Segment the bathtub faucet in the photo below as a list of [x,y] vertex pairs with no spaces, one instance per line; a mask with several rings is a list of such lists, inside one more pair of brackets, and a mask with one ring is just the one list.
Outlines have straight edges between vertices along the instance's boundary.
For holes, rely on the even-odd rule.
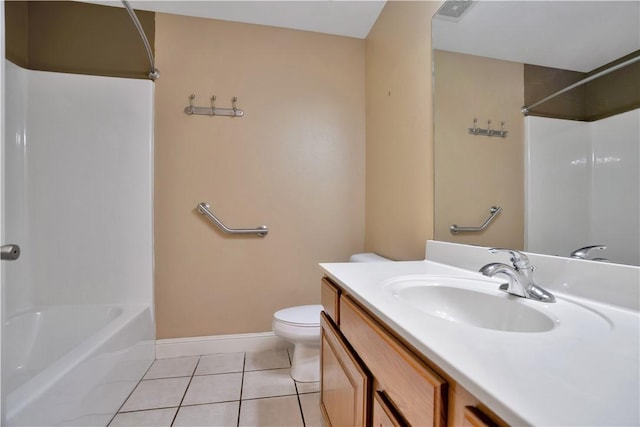
[[533,272],[534,268],[530,263],[528,257],[519,251],[499,248],[493,248],[489,250],[493,253],[504,252],[511,254],[510,260],[513,266],[501,263],[491,263],[482,267],[479,271],[486,276],[492,277],[498,274],[502,274],[508,277],[508,283],[501,285],[500,289],[505,291],[510,294],[543,302],[551,303],[555,301],[555,297],[549,292],[535,284],[533,280]]

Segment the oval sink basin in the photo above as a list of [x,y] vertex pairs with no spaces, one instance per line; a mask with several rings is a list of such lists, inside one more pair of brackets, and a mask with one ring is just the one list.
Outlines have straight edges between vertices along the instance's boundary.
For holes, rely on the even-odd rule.
[[390,280],[385,283],[392,295],[412,307],[430,315],[451,321],[486,329],[516,332],[543,332],[552,330],[558,320],[530,306],[538,303],[544,308],[544,303],[528,301],[498,290],[498,285],[494,282],[475,279],[451,277],[427,277],[418,278],[409,276]]

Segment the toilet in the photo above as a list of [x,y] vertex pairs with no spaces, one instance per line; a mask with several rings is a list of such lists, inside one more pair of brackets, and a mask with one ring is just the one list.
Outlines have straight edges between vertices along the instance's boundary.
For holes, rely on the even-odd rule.
[[[320,346],[321,342],[320,323],[320,313],[323,309],[323,305],[308,305],[296,306],[282,309],[274,313],[272,325],[273,332],[278,336],[294,344],[293,356],[291,366],[291,377],[298,382],[316,382],[320,380]],[[374,253],[363,253],[350,256],[350,262],[364,262],[391,261]]]
[[274,313],[272,325],[273,332],[280,337],[294,344],[293,356],[291,366],[291,377],[297,382],[314,382],[319,381],[319,358],[320,336],[320,313],[323,309],[323,305],[302,305],[283,309]]

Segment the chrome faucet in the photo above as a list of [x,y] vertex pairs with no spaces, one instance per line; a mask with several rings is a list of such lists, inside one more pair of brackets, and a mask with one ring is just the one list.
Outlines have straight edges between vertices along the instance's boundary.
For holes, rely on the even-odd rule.
[[[593,246],[588,246],[580,248],[576,250],[571,253],[571,258],[582,259],[587,260],[590,253],[594,250],[603,250],[608,247],[604,245],[591,245]],[[605,258],[591,258],[591,260],[598,261],[609,261]]]
[[511,257],[510,260],[513,266],[501,263],[491,263],[484,266],[479,270],[482,274],[491,277],[498,274],[505,274],[509,279],[508,283],[501,285],[500,289],[514,295],[543,302],[551,303],[555,302],[555,297],[549,292],[535,284],[533,280],[533,273],[534,267],[531,265],[527,256],[520,252],[515,250],[498,248],[493,248],[489,251],[493,253],[504,252],[509,253]]

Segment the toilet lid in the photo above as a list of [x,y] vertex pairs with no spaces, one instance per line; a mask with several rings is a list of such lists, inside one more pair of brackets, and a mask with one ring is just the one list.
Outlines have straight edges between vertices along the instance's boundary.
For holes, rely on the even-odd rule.
[[320,313],[323,309],[323,305],[306,305],[302,306],[298,306],[286,308],[278,311],[274,314],[274,319],[286,323],[298,326],[312,326],[317,327],[320,323]]

